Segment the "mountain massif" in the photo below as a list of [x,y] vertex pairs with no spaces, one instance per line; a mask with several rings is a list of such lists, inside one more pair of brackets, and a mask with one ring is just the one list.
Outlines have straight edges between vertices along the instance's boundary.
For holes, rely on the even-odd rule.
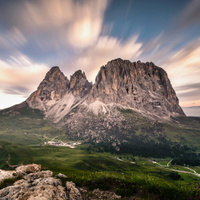
[[127,60],[118,59],[108,62],[104,67],[103,65],[97,75],[94,85],[87,80],[85,73],[80,70],[76,71],[70,78],[70,80],[60,71],[59,67],[53,67],[46,75],[44,79],[40,84],[38,88],[26,101],[30,108],[38,109],[44,111],[46,118],[53,120],[55,122],[64,121],[67,115],[71,116],[75,114],[74,109],[85,113],[90,112],[96,115],[110,113],[112,112],[113,108],[118,107],[128,109],[132,109],[137,112],[139,112],[146,116],[164,119],[169,119],[170,116],[184,115],[174,90],[171,85],[167,74],[163,69],[158,67],[151,62],[143,63],[139,61],[133,63]]
[[[175,92],[165,71],[151,62],[131,62],[127,60],[115,59],[101,67],[93,84],[88,81],[84,72],[78,70],[68,79],[57,66],[49,70],[35,92],[33,92],[27,100],[22,103],[0,111],[0,169],[0,199],[92,199],[186,199],[200,197],[199,186],[196,184],[200,162],[200,117],[186,117],[180,106]],[[37,163],[42,165],[42,172],[40,165],[17,166],[22,163]],[[187,180],[191,181],[195,184],[191,186]],[[183,172],[184,176],[177,174]],[[176,169],[179,164],[181,169]]]
[[[9,113],[13,115],[22,113],[26,113],[23,109],[29,109],[32,118],[37,112],[43,113],[41,117],[64,128],[65,137],[75,140],[82,140],[86,142],[93,142],[97,143],[105,141],[114,142],[112,145],[116,145],[116,150],[119,143],[130,141],[135,142],[135,137],[139,137],[147,133],[156,134],[159,138],[161,130],[156,123],[171,121],[172,118],[185,115],[180,106],[175,92],[165,71],[151,62],[144,63],[140,62],[131,62],[127,60],[115,59],[102,66],[97,75],[94,84],[90,83],[87,79],[85,73],[80,70],[76,71],[69,79],[60,71],[59,67],[52,67],[34,93],[33,92],[27,100],[21,104],[12,107],[0,112],[3,113]],[[144,141],[140,137],[138,141]]]

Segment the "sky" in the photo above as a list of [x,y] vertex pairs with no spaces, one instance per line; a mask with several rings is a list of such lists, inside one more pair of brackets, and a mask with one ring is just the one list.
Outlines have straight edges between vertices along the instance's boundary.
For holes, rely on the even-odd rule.
[[178,97],[182,107],[200,106],[200,0],[88,0],[0,0],[1,5],[0,8],[0,109],[2,109],[24,101],[33,91],[35,91],[49,69],[53,66],[59,66],[61,70],[69,78],[76,70],[80,69],[85,72],[89,81],[93,81],[101,66],[105,65],[108,61],[118,58],[127,59],[133,62],[139,60],[143,62],[150,61],[166,70]]

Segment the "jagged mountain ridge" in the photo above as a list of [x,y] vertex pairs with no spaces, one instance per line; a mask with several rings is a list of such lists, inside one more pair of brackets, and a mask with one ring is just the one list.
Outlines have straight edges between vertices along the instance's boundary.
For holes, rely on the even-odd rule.
[[44,111],[46,117],[56,122],[60,121],[74,109],[78,107],[80,112],[91,112],[96,115],[110,112],[113,106],[117,106],[132,109],[145,115],[154,116],[165,119],[171,116],[184,115],[184,113],[179,105],[179,102],[175,92],[171,85],[166,72],[161,68],[158,67],[151,62],[143,63],[139,61],[137,62],[131,62],[127,60],[117,59],[110,61],[104,66],[100,70],[96,77],[94,85],[87,80],[85,73],[80,70],[76,71],[70,78],[70,80],[60,71],[59,67],[55,67],[51,68],[37,89],[26,101],[31,108],[38,109]]
[[176,113],[183,114],[183,112],[179,105],[178,99],[175,93],[167,76],[167,73],[163,69],[156,66],[152,63],[131,62],[127,60],[116,59],[116,60],[107,63],[107,65],[102,67],[97,75],[94,87],[92,89],[88,99],[92,102],[97,99],[105,103],[109,103],[113,102],[118,103],[125,106],[129,106],[138,110],[143,110],[150,111],[159,116],[166,116],[170,113]]

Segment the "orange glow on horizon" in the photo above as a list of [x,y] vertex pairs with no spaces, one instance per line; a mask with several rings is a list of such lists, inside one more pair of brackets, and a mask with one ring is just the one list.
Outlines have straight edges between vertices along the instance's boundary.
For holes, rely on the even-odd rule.
[[190,101],[185,101],[181,102],[180,100],[180,106],[183,107],[189,107],[196,106],[200,106],[200,100],[195,100],[197,101],[192,100]]

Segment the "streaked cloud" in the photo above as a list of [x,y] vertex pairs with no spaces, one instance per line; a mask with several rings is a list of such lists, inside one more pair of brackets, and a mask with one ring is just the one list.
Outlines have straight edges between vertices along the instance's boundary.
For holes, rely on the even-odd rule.
[[182,85],[178,87],[176,87],[176,90],[179,97],[181,101],[181,105],[186,107],[191,106],[196,106],[200,105],[200,80],[199,82],[191,84],[183,85]]
[[178,87],[176,87],[177,91],[190,90],[191,88],[195,89],[199,89],[200,87],[200,82],[196,83],[187,85],[182,85]]
[[170,53],[174,53],[174,48],[175,48],[181,44],[188,40],[192,40],[194,38],[188,38],[187,34],[185,35],[183,31],[183,29],[192,29],[190,28],[195,24],[198,28],[200,24],[200,1],[198,0],[191,0],[182,12],[178,14],[177,18],[175,18],[169,27],[166,27],[166,30],[164,30],[146,43],[143,44],[144,53],[143,58],[146,58],[154,60],[159,64],[163,64],[165,60],[169,55]]
[[[142,27],[146,24],[140,24],[136,27],[137,22],[132,23],[130,16],[138,19],[137,16],[146,18],[145,13],[141,16],[132,10],[135,5],[142,5],[142,3],[138,4],[133,1],[128,1],[129,6],[124,6],[126,1],[120,1],[119,17],[115,11],[113,22],[111,17],[113,9],[111,5],[115,1],[109,0],[30,0],[20,0],[16,1],[12,0],[11,1],[2,3],[0,9],[0,94],[3,100],[3,95],[9,98],[13,95],[21,100],[35,90],[37,86],[41,81],[46,73],[52,65],[60,65],[61,69],[69,77],[76,70],[81,69],[85,71],[88,78],[93,81],[100,67],[108,62],[108,61],[119,57],[123,59],[147,61],[152,61],[157,65],[164,68],[168,73],[170,79],[180,99],[181,105],[187,106],[195,103],[200,105],[199,99],[200,61],[199,57],[200,53],[200,38],[197,40],[197,33],[192,35],[187,34],[193,27],[197,28],[200,24],[200,0],[184,1],[185,9],[175,15],[174,21],[169,22],[169,26],[159,32],[153,37],[144,43],[142,35],[148,35],[148,32],[142,33]],[[127,22],[122,19],[130,20],[128,24],[119,34],[113,32],[121,29],[122,24]],[[122,18],[123,11],[121,6],[127,10],[123,13],[128,17]],[[110,17],[108,21],[105,21],[105,16]],[[105,12],[109,9],[109,13]],[[154,5],[156,1],[151,4]]]
[[167,72],[172,84],[176,91],[182,106],[200,105],[200,91],[199,93],[200,84],[199,86],[200,80],[200,38],[191,38],[186,34],[182,31],[190,29],[195,25],[200,25],[200,1],[196,0],[191,0],[188,4],[185,9],[181,12],[168,29],[158,35],[147,43],[142,46],[143,53],[142,58],[144,60],[152,60],[158,65],[164,68]]
[[77,1],[69,0],[65,1],[61,0],[36,0],[34,1],[21,1],[21,3],[16,2],[12,5],[17,8],[13,10],[9,9],[2,11],[6,15],[11,15],[7,17],[12,20],[8,21],[7,26],[16,27],[20,30],[32,40],[37,40],[37,44],[41,46],[49,48],[49,46],[55,47],[57,44],[57,47],[62,46],[67,44],[76,47],[86,47],[92,45],[97,39],[102,30],[103,18],[104,13],[106,8],[108,4],[108,0],[91,0]]
[[113,59],[119,58],[119,57],[123,59],[133,60],[137,59],[142,52],[140,49],[142,45],[141,43],[137,42],[137,40],[138,36],[136,35],[124,41],[122,41],[114,37],[110,37],[106,36],[100,37],[95,45],[83,52],[71,61],[71,65],[73,66],[77,66],[77,70],[81,65],[81,69],[85,71],[87,76],[89,80],[94,82],[95,77],[99,70],[101,66],[105,65],[107,62]]
[[[19,57],[15,58],[13,57],[7,62],[0,60],[0,83],[1,87],[0,91],[1,101],[0,108],[2,108],[8,105],[8,102],[10,102],[13,100],[5,101],[4,102],[5,99],[10,98],[17,101],[17,103],[19,99],[21,100],[26,98],[35,90],[36,90],[38,85],[44,77],[46,73],[49,69],[46,65],[32,62],[30,59],[23,55]],[[5,98],[3,97],[5,94]]]
[[200,11],[199,13],[200,7],[200,1],[198,0],[191,0],[189,4],[182,13],[177,21],[177,25],[175,29],[177,30],[181,30],[191,26],[195,24],[199,24],[200,26]]
[[[81,52],[85,49],[94,45],[99,39],[103,24],[104,13],[108,4],[108,0],[86,0],[82,1],[66,0],[68,1],[60,0],[32,0],[28,1],[21,0],[17,1],[11,1],[10,4],[6,4],[0,8],[0,29],[5,30],[0,33],[0,66],[1,104],[1,108],[7,105],[9,101],[4,101],[4,99],[15,97],[12,99],[23,99],[36,89],[46,73],[49,69],[46,64],[42,64],[38,61],[33,60],[39,58],[48,61],[52,59],[57,66],[58,59],[62,59],[72,54],[75,59],[73,51]],[[4,94],[6,98],[2,98]],[[11,9],[12,7],[16,9]]]
[[68,33],[68,39],[70,43],[71,44],[75,47],[85,47],[90,46],[94,44],[98,38],[102,30],[103,20],[105,10],[107,6],[107,1],[97,0],[99,1],[85,1],[85,3],[80,5],[81,4],[77,4],[75,7],[75,14],[72,21],[71,22],[67,31]]
[[200,82],[200,56],[199,58],[200,52],[200,37],[199,39],[194,41],[176,52],[172,56],[165,60],[165,64],[163,64],[163,66],[167,71],[173,83],[174,87],[179,87],[179,86],[188,84],[191,85],[192,83],[196,83]]
[[167,71],[171,81],[177,93],[181,103],[181,105],[186,106],[191,106],[194,102],[195,101],[200,100],[200,56],[199,58],[200,52],[200,37],[199,39],[192,42],[187,45],[170,56],[163,62],[166,63],[161,66]]
[[200,106],[194,106],[190,107],[183,107],[183,109],[184,113],[188,116],[195,116],[200,117]]
[[19,52],[18,48],[26,44],[27,43],[27,39],[26,38],[23,34],[17,27],[14,27],[10,30],[8,30],[0,34],[0,59],[4,59],[9,57],[11,55],[15,56],[13,55],[19,54],[20,50]]

